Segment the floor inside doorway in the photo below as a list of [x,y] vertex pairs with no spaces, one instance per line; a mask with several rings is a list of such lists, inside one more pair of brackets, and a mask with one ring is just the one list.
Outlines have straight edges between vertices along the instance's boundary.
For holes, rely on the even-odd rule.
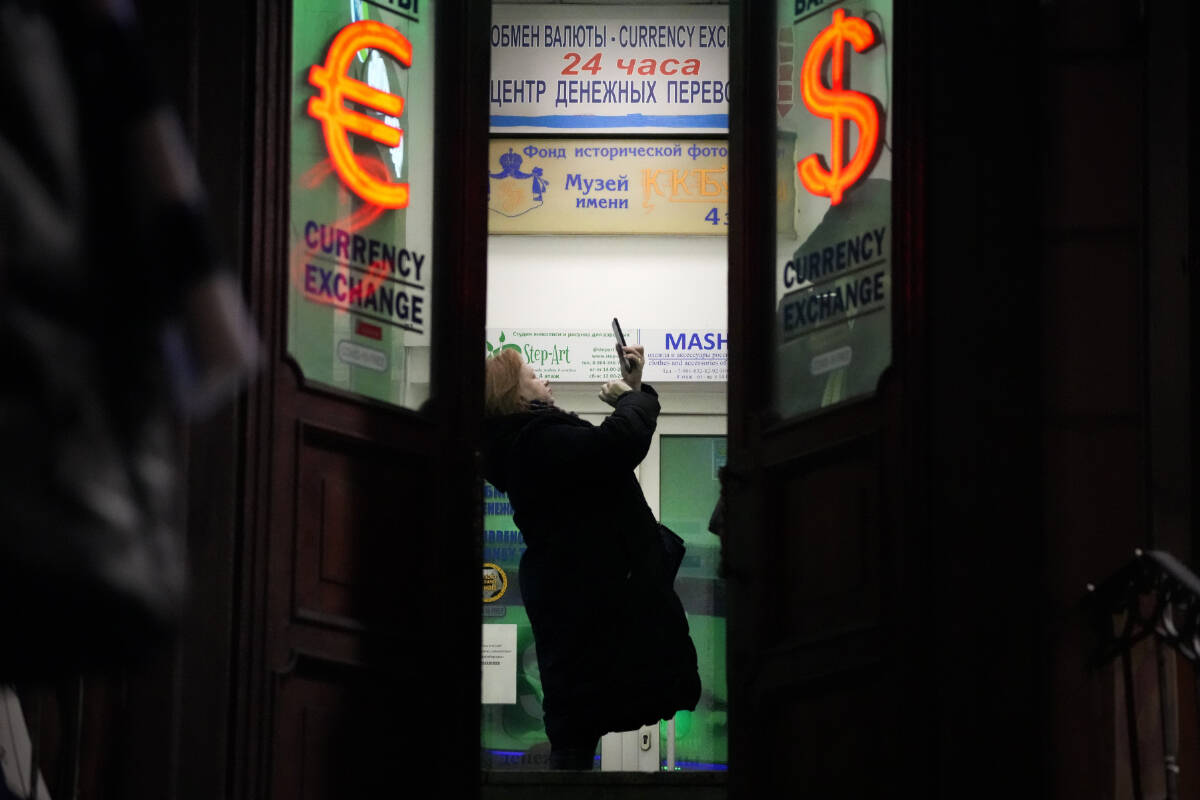
[[481,799],[488,800],[629,800],[651,796],[657,800],[726,800],[726,773],[699,772],[689,773],[594,772],[486,772],[481,775]]

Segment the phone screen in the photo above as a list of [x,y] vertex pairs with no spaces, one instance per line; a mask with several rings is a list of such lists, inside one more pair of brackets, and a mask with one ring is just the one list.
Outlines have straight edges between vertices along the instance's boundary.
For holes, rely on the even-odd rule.
[[617,341],[616,349],[624,369],[627,373],[632,371],[632,365],[624,356],[623,348],[625,347],[626,341],[617,318],[615,316],[612,321],[612,328]]

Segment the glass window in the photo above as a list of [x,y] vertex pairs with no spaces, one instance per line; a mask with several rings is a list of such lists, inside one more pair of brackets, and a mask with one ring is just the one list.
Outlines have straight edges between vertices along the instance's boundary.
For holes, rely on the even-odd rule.
[[434,60],[434,0],[396,0],[387,6],[359,0],[293,0],[289,256],[287,350],[307,381],[400,407],[417,409],[428,397],[434,258],[432,251]]
[[[649,505],[658,512],[660,520],[684,539],[688,549],[676,580],[676,590],[683,603],[698,656],[702,693],[695,712],[679,712],[671,723],[660,723],[659,767],[685,771],[726,770],[728,761],[726,676],[725,671],[726,619],[724,584],[718,576],[720,540],[706,528],[720,493],[717,471],[725,462],[725,436],[676,434],[674,430],[722,431],[725,423],[718,417],[662,417],[654,445],[638,471]],[[508,669],[515,669],[515,692],[511,672],[501,669],[502,656],[485,665],[484,694],[481,716],[481,768],[493,770],[546,770],[550,750],[542,722],[542,694],[532,633],[519,591],[519,560],[525,546],[506,496],[485,483],[484,514],[483,620],[486,643],[494,638],[487,634],[486,626],[511,626],[494,637],[515,643]],[[496,667],[500,686],[488,687],[487,669]],[[602,767],[599,748],[596,769]]]
[[785,0],[778,5],[777,88],[777,198],[775,407],[781,418],[793,417],[873,393],[883,372],[891,361],[891,266],[892,262],[891,167],[891,96],[893,11],[891,0],[871,0],[819,5]]
[[[659,485],[660,521],[684,539],[687,550],[676,580],[676,590],[683,603],[697,653],[702,689],[701,699],[695,711],[677,713],[674,720],[674,768],[681,770],[725,770],[728,764],[727,691],[725,666],[726,638],[726,607],[724,583],[719,577],[720,541],[707,527],[719,495],[718,469],[725,464],[726,444],[725,436],[662,435],[660,439]],[[665,769],[671,750],[668,725],[660,725],[664,737],[659,749]]]
[[511,673],[506,669],[498,670],[497,682],[501,684],[494,693],[489,691],[487,671],[489,667],[501,667],[501,663],[485,664],[484,693],[481,715],[481,768],[492,770],[543,770],[548,768],[549,746],[542,720],[542,692],[531,626],[522,602],[519,587],[519,561],[525,547],[523,539],[512,518],[512,509],[505,494],[485,482],[484,514],[483,621],[487,641],[487,626],[510,626],[504,633],[515,643],[515,650],[509,655],[515,662],[515,692],[511,688]]

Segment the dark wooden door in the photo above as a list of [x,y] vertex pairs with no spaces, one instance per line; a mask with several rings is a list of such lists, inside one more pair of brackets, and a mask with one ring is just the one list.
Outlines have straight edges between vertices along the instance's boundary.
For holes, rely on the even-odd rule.
[[414,411],[327,389],[304,375],[303,367],[288,356],[286,227],[289,182],[286,157],[290,105],[290,3],[266,3],[259,70],[263,95],[256,124],[258,149],[256,301],[270,357],[252,399],[246,469],[248,535],[242,554],[238,690],[233,751],[239,754],[234,779],[240,797],[323,798],[393,794],[429,773],[442,791],[457,797],[477,794],[480,518],[482,508],[474,447],[481,415],[486,243],[485,197],[488,4],[453,0],[420,5],[436,18],[436,91],[430,399]]
[[732,63],[736,83],[731,97],[729,466],[726,481],[730,527],[723,547],[729,593],[730,797],[771,797],[790,787],[795,797],[882,797],[890,794],[908,746],[895,738],[905,702],[905,630],[912,622],[899,588],[909,580],[895,544],[901,540],[909,471],[898,466],[911,456],[905,394],[912,370],[911,340],[904,332],[916,298],[904,224],[906,167],[898,152],[893,163],[892,360],[871,395],[791,417],[777,413],[773,387],[780,364],[776,354],[776,104],[782,102],[777,59],[799,60],[804,54],[780,53],[781,30],[789,35],[791,20],[776,20],[773,2],[731,3]]

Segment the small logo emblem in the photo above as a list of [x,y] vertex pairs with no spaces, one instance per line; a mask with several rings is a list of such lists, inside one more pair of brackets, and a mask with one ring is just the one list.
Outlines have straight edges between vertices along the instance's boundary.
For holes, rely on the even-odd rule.
[[534,166],[529,173],[522,170],[523,157],[510,148],[508,152],[499,156],[500,172],[489,174],[489,209],[508,217],[519,216],[543,205],[543,195],[550,189],[540,166]]
[[506,573],[499,565],[492,563],[483,563],[483,603],[491,603],[497,601],[505,594],[508,584]]

